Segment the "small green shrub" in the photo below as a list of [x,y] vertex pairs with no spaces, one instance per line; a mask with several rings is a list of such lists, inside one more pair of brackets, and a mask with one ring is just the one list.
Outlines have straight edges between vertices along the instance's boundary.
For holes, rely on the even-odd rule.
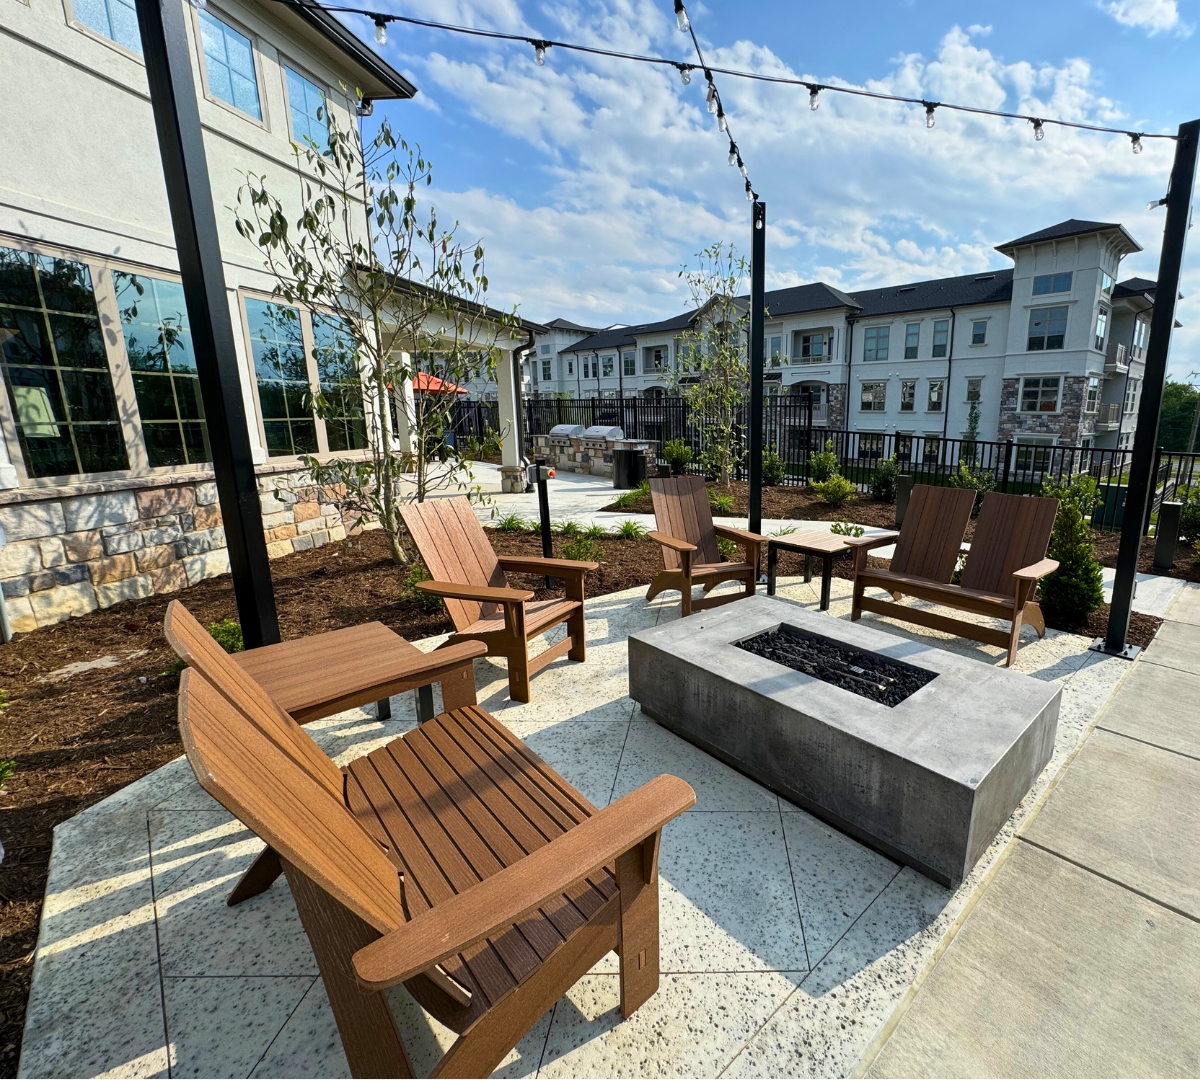
[[614,535],[624,539],[645,539],[648,535],[648,530],[638,522],[631,519],[628,519],[621,522],[614,530]]
[[599,539],[608,535],[608,531],[601,525],[596,523],[584,527],[582,535],[592,539]]
[[615,498],[612,505],[615,509],[626,510],[630,509],[638,503],[642,497],[642,493],[637,489],[631,489],[624,491]]
[[972,509],[972,517],[977,517],[982,505],[983,496],[996,487],[995,476],[990,472],[974,469],[964,461],[960,461],[957,473],[951,475],[948,480],[948,485],[954,488],[974,490],[977,494]]
[[854,485],[849,481],[835,472],[834,474],[824,481],[812,485],[813,489],[823,502],[832,506],[839,507],[845,504],[855,493]]
[[737,544],[733,541],[724,537],[717,537],[716,541],[718,550],[721,556],[727,561],[736,561],[739,556],[740,550]]
[[15,774],[17,770],[17,766],[15,760],[0,760],[0,793],[6,793],[7,783]]
[[11,702],[8,691],[4,689],[0,689],[0,713],[1,713],[10,706]]
[[583,533],[583,528],[578,522],[571,520],[564,520],[552,523],[552,532],[558,535],[569,538],[575,538],[580,537]]
[[766,486],[778,486],[783,483],[786,475],[785,463],[773,446],[763,454],[762,463],[762,483]]
[[1102,570],[1094,555],[1094,545],[1089,522],[1096,503],[1097,481],[1085,474],[1078,474],[1064,482],[1047,481],[1043,484],[1042,495],[1059,499],[1060,503],[1053,527],[1048,553],[1049,557],[1058,560],[1060,566],[1055,572],[1042,580],[1040,587],[1040,603],[1047,623],[1057,629],[1074,630],[1083,626],[1091,612],[1103,603]]
[[896,502],[896,481],[901,472],[901,468],[894,453],[892,456],[877,463],[871,482],[871,496],[876,500],[888,503]]
[[219,645],[228,653],[236,653],[244,650],[244,645],[241,625],[237,621],[227,618],[209,625],[208,632]]
[[833,440],[826,440],[824,451],[813,455],[809,459],[809,470],[810,480],[813,485],[824,482],[838,473],[838,460],[833,448]]
[[725,493],[718,493],[709,491],[709,499],[712,510],[719,514],[726,515],[731,514],[734,509],[734,501],[732,495]]
[[770,535],[778,537],[789,535],[798,531],[798,526],[782,526],[770,534]]
[[600,562],[604,556],[604,549],[594,538],[584,535],[579,535],[563,544],[561,551],[563,558],[571,560]]
[[865,528],[858,524],[846,521],[834,521],[830,527],[830,532],[835,534],[847,536],[854,538],[860,537],[865,534]]
[[681,438],[667,440],[663,445],[662,456],[671,468],[672,475],[682,475],[693,458],[692,448]]
[[1186,544],[1195,544],[1200,542],[1200,483],[1180,488],[1176,495],[1176,499],[1183,503],[1180,519],[1180,528],[1179,539]]
[[416,587],[419,582],[432,580],[431,576],[422,564],[413,561],[403,584],[402,591],[404,598],[413,603],[422,611],[428,613],[436,612],[444,607],[442,598],[421,590]]
[[497,521],[494,526],[498,531],[505,532],[524,532],[529,531],[529,523],[524,519],[515,513],[509,513]]

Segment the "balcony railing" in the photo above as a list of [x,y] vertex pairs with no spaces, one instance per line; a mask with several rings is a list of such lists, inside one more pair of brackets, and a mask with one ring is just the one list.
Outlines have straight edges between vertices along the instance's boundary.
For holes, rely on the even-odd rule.
[[1119,403],[1101,403],[1096,414],[1095,426],[1096,430],[1114,430],[1120,425],[1121,415]]
[[1129,365],[1126,347],[1122,344],[1117,344],[1114,349],[1106,356],[1104,369],[1105,375],[1112,375],[1125,374],[1128,370]]

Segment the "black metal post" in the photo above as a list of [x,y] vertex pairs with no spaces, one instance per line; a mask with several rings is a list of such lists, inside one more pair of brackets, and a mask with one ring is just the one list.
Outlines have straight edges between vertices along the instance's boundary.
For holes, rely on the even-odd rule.
[[1200,119],[1180,125],[1166,204],[1166,218],[1143,381],[1143,387],[1134,440],[1109,621],[1105,639],[1092,646],[1106,653],[1132,658],[1137,652],[1126,645],[1146,508],[1152,496],[1155,478],[1152,474],[1171,335],[1174,324],[1181,268],[1189,223],[1197,162],[1197,145],[1200,140]]
[[[540,530],[543,556],[547,558],[553,558],[553,548],[551,523],[548,495],[547,460],[543,457],[538,457],[535,464],[538,468],[537,490],[538,494]],[[545,583],[547,588],[553,588],[556,580],[550,576],[545,576]]]
[[749,530],[756,533],[761,531],[762,523],[763,395],[764,336],[765,326],[765,250],[766,210],[765,203],[755,200],[752,205],[752,230],[750,308],[750,347],[749,351],[750,385],[749,479]]
[[135,0],[153,112],[191,332],[238,612],[247,649],[279,642],[279,631],[231,316],[185,26],[185,16],[181,0]]

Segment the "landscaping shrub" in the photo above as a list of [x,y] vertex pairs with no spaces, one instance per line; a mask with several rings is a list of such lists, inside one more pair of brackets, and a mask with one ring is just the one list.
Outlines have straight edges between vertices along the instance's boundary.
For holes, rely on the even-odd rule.
[[865,528],[858,524],[846,521],[834,521],[830,527],[830,532],[835,534],[847,536],[854,538],[860,537],[865,534]]
[[584,528],[582,535],[589,538],[594,539],[602,538],[608,535],[608,531],[600,524],[594,523]]
[[577,522],[572,520],[564,520],[552,523],[552,531],[558,535],[569,538],[576,538],[581,536],[583,532],[581,525]]
[[16,772],[17,768],[15,760],[0,760],[0,794],[6,794],[7,790],[6,785]]
[[591,536],[579,535],[562,546],[562,557],[571,560],[600,562],[604,556],[604,548]]
[[636,488],[624,491],[615,498],[612,505],[618,509],[629,509],[635,505],[643,498],[650,494],[648,481],[642,480]]
[[668,440],[663,446],[662,455],[670,467],[672,475],[682,475],[693,458],[693,452],[690,446],[681,438]]
[[826,481],[838,473],[838,463],[837,456],[833,449],[833,440],[827,440],[824,447],[824,451],[813,455],[809,459],[809,472],[811,483],[815,485]]
[[228,653],[235,653],[244,650],[244,645],[241,625],[236,621],[228,618],[209,624],[208,631],[215,641]]
[[719,553],[728,561],[737,561],[739,557],[740,549],[734,541],[724,537],[717,537],[716,542]]
[[403,594],[405,598],[416,605],[424,612],[431,613],[439,610],[444,606],[442,598],[423,591],[416,587],[419,582],[432,580],[431,576],[423,565],[414,561],[411,565],[403,586]]
[[1077,474],[1066,482],[1046,481],[1043,485],[1042,494],[1060,500],[1047,555],[1060,562],[1059,569],[1041,581],[1040,603],[1048,624],[1059,629],[1072,630],[1082,627],[1090,614],[1103,603],[1101,567],[1095,558],[1092,534],[1089,524],[1096,500],[1097,482],[1087,474]]
[[896,498],[896,481],[901,469],[894,453],[892,456],[877,463],[871,483],[871,493],[873,498],[879,501],[890,503],[894,502]]
[[1180,520],[1180,540],[1187,544],[1195,544],[1200,543],[1200,484],[1195,484],[1178,489],[1176,499],[1183,503]]
[[813,484],[812,488],[824,503],[832,506],[839,507],[846,503],[853,495],[855,491],[854,485],[848,480],[838,474],[834,474],[822,482]]
[[734,501],[732,495],[725,493],[716,493],[709,491],[709,499],[711,507],[717,514],[728,515],[732,513],[734,508]]
[[506,532],[524,532],[528,531],[529,523],[515,513],[509,513],[497,521],[494,527],[499,531]]
[[614,530],[614,535],[624,539],[645,539],[648,535],[648,530],[638,522],[631,519],[628,519],[621,522]]
[[763,454],[762,463],[762,482],[764,486],[778,486],[783,483],[786,475],[785,465],[783,460],[773,446]]
[[977,517],[981,507],[984,494],[995,488],[995,477],[989,472],[974,469],[965,462],[960,462],[958,472],[950,476],[948,482],[949,486],[961,489],[972,489],[977,493],[972,510],[972,517]]

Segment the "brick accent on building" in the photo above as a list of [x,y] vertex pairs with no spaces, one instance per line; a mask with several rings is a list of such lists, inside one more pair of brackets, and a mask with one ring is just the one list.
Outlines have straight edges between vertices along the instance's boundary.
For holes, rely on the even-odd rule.
[[999,441],[1006,441],[1022,435],[1038,435],[1057,436],[1059,442],[1066,445],[1079,445],[1082,437],[1092,434],[1094,430],[1094,416],[1084,413],[1088,379],[1084,377],[1064,377],[1061,393],[1060,410],[1055,413],[1022,413],[1018,411],[1021,379],[1015,378],[1003,379],[998,431]]

